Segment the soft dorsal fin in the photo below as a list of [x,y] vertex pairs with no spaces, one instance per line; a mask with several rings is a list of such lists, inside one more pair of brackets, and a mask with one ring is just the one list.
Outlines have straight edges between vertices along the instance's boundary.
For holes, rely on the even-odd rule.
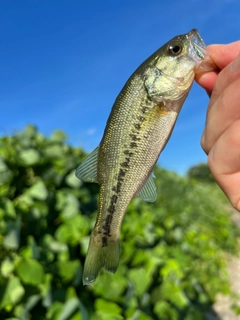
[[79,166],[76,170],[75,174],[77,178],[85,182],[93,182],[97,183],[97,177],[98,157],[98,146],[96,149],[89,154]]
[[154,202],[156,200],[157,196],[156,187],[153,180],[154,176],[152,173],[150,176],[143,187],[142,188],[137,195],[137,197],[139,197],[144,200],[148,202]]

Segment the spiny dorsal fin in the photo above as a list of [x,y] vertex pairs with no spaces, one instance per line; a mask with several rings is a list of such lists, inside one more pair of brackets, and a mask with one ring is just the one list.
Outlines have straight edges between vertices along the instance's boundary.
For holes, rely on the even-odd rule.
[[139,197],[145,201],[150,202],[154,202],[156,200],[157,196],[156,187],[153,180],[154,176],[152,173],[148,179],[145,184],[139,192],[137,196],[138,197]]
[[98,146],[94,151],[89,154],[79,166],[76,170],[75,174],[77,178],[85,182],[96,182],[97,184],[97,177],[98,157]]

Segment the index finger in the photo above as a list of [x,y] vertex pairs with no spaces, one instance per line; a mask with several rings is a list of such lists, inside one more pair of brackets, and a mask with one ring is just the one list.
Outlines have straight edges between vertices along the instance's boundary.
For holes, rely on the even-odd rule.
[[[228,64],[234,60],[239,53],[240,51],[240,41],[238,41],[228,44],[216,44],[210,45],[207,47],[210,52],[210,55],[216,65],[219,69],[220,70],[224,69]],[[195,78],[195,79],[199,85],[203,87],[210,95],[211,93],[218,74],[220,72],[216,71],[212,71],[214,72],[209,72],[197,74]]]

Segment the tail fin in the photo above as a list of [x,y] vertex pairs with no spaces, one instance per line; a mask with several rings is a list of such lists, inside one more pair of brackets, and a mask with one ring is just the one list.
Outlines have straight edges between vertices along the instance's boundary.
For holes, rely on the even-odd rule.
[[98,275],[102,268],[105,269],[111,273],[115,273],[118,267],[119,262],[120,250],[120,242],[119,238],[113,240],[108,238],[106,243],[100,245],[94,241],[94,235],[92,234],[90,238],[90,241],[87,255],[84,267],[83,276],[83,285],[89,285],[95,281]]

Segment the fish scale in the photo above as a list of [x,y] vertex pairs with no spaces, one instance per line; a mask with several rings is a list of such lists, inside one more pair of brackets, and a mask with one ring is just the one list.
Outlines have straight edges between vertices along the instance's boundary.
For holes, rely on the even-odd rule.
[[91,235],[83,273],[83,284],[90,284],[94,282],[102,268],[114,273],[118,268],[120,252],[120,230],[124,215],[131,199],[137,196],[147,201],[154,201],[157,195],[152,175],[153,169],[172,132],[179,113],[192,85],[196,72],[213,70],[214,66],[210,59],[205,46],[197,30],[194,29],[187,34],[175,37],[149,57],[133,74],[126,83],[117,98],[113,106],[100,144],[82,163],[76,171],[76,176],[86,182],[96,182],[100,184],[99,204],[97,220]]

